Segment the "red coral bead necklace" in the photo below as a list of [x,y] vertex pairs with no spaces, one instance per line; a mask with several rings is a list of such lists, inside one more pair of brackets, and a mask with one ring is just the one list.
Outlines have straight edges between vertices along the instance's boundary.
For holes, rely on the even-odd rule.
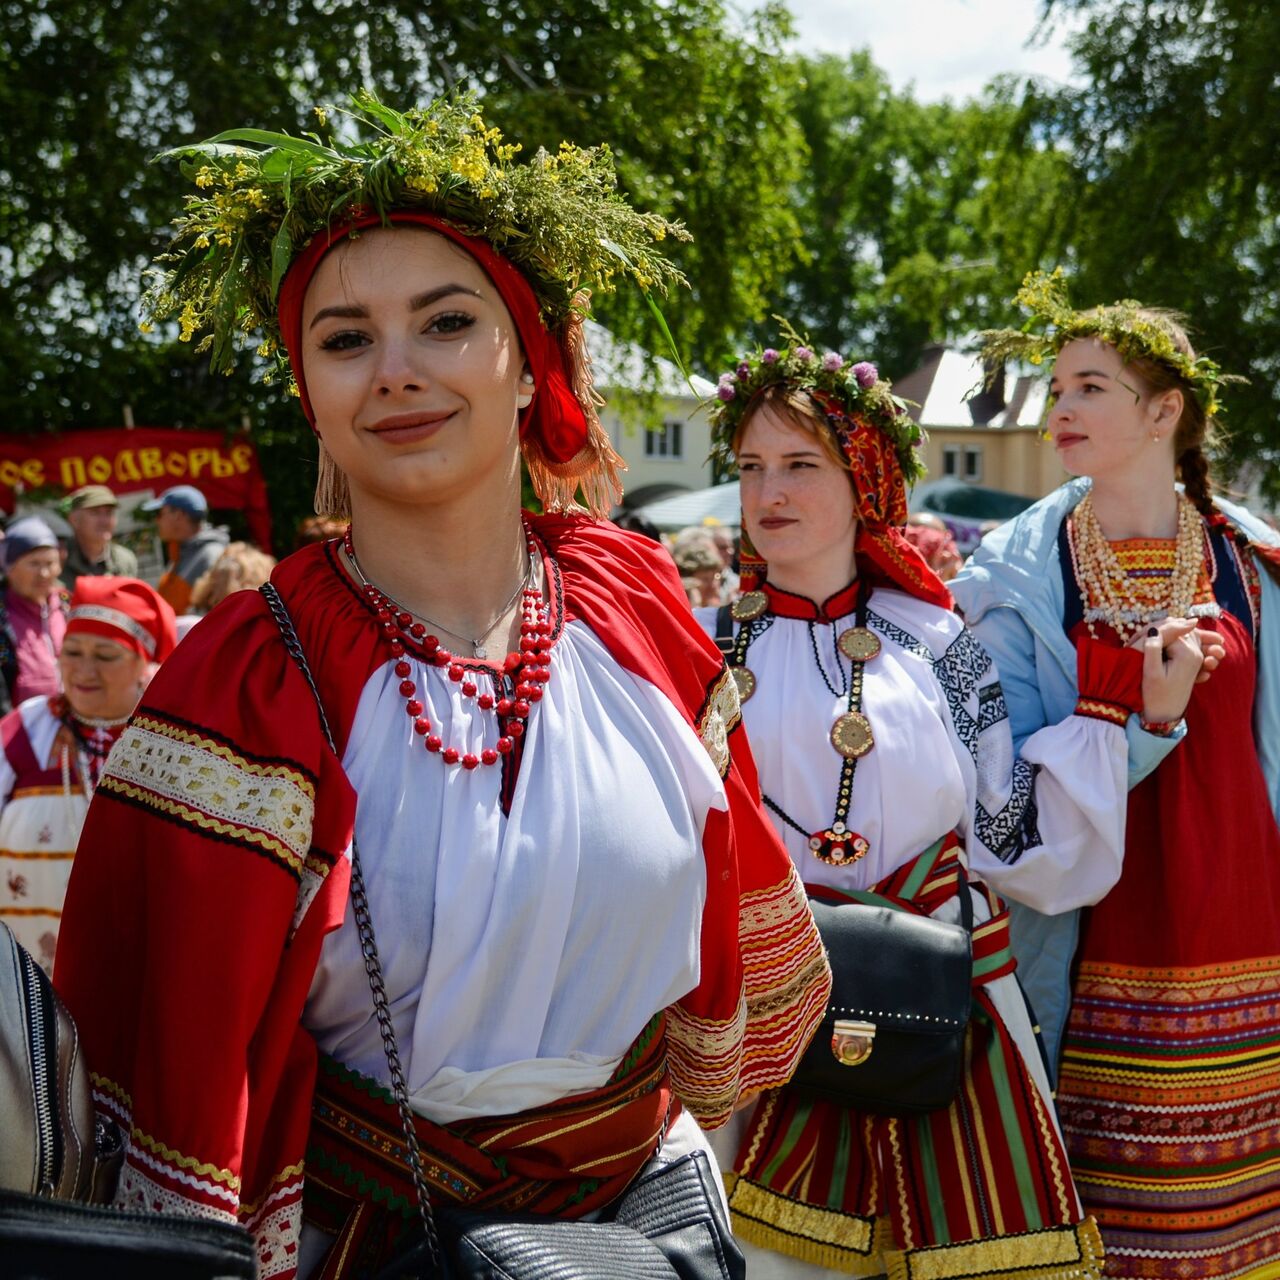
[[[519,649],[508,653],[493,677],[498,693],[480,692],[473,673],[428,630],[429,621],[416,616],[367,579],[356,557],[351,529],[347,528],[342,544],[395,659],[394,673],[400,678],[399,690],[416,733],[429,753],[439,755],[445,763],[469,770],[494,765],[513,751],[516,740],[524,735],[533,704],[542,699],[544,685],[549,681],[553,630],[549,605],[533,582],[538,550],[526,521],[525,530],[529,568],[510,599],[482,636],[471,641],[474,658],[485,658],[484,642],[518,597],[522,600]],[[445,745],[425,711],[406,651],[406,642],[420,648],[429,664],[446,669],[450,681],[459,685],[462,698],[475,700],[481,711],[494,711],[501,732],[494,745],[476,753]]]

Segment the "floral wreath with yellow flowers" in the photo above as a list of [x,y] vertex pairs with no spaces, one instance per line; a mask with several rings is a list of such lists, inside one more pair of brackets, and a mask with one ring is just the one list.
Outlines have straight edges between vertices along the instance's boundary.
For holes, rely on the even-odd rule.
[[[329,139],[244,128],[162,153],[157,159],[178,158],[197,191],[188,196],[172,242],[143,300],[144,332],[160,321],[176,319],[181,341],[199,337],[197,351],[210,350],[212,368],[229,373],[235,364],[237,345],[249,335],[260,335],[257,351],[293,384],[275,313],[279,286],[295,257],[316,234],[363,214],[413,209],[431,213],[488,242],[527,276],[549,329],[557,327],[574,310],[580,290],[608,292],[618,276],[629,277],[646,293],[685,282],[681,272],[652,246],[665,239],[689,240],[686,229],[655,214],[636,211],[618,194],[611,151],[562,143],[556,154],[540,149],[529,162],[514,162],[519,146],[503,143],[500,131],[486,126],[475,94],[459,94],[401,114],[363,90],[352,97],[350,109],[316,108],[317,121]],[[344,132],[366,140],[340,141],[329,121],[331,112],[350,122]]]
[[1079,311],[1070,305],[1064,271],[1059,266],[1051,274],[1036,270],[1027,274],[1013,301],[1030,314],[1021,329],[986,330],[979,334],[984,359],[994,371],[1008,359],[1021,359],[1038,366],[1052,361],[1067,343],[1083,338],[1095,338],[1115,348],[1126,363],[1140,359],[1155,361],[1177,373],[1188,384],[1208,419],[1222,416],[1221,389],[1225,384],[1247,381],[1238,375],[1224,374],[1217,363],[1205,355],[1193,357],[1179,349],[1175,336],[1179,318],[1175,313],[1149,307],[1131,299]]
[[734,370],[721,374],[715,393],[708,399],[712,444],[711,457],[719,467],[731,473],[734,469],[733,442],[742,421],[755,397],[768,387],[784,384],[813,395],[839,434],[839,417],[872,425],[889,438],[908,487],[924,477],[925,468],[918,450],[924,439],[923,429],[909,416],[907,403],[892,393],[891,385],[871,362],[846,360],[840,353],[830,351],[818,357],[810,341],[780,319],[782,334],[788,344],[780,348],[759,348],[740,357]]

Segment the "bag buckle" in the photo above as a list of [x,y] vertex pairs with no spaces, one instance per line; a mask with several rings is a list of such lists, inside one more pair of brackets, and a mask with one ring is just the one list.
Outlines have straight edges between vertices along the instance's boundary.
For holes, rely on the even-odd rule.
[[832,1054],[841,1065],[852,1067],[860,1065],[870,1057],[876,1032],[876,1024],[871,1022],[837,1019],[834,1024],[831,1040]]

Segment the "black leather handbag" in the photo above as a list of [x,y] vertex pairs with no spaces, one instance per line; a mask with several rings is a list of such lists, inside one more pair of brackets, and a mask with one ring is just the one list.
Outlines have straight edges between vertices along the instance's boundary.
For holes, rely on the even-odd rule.
[[854,902],[833,903],[812,899],[810,904],[830,961],[834,981],[828,1009],[789,1086],[811,1096],[880,1114],[899,1115],[922,1113],[948,1106],[958,1091],[962,1076],[965,1036],[972,1009],[972,906],[968,887],[961,873],[960,894],[961,924],[953,924],[905,911]]
[[256,1254],[250,1235],[236,1224],[120,1210],[5,1191],[0,1192],[0,1274],[8,1280],[173,1280],[255,1280],[257,1263]]
[[640,1177],[613,1208],[612,1221],[580,1222],[528,1217],[503,1218],[444,1210],[435,1213],[441,1246],[440,1269],[432,1272],[431,1249],[424,1238],[380,1273],[375,1280],[413,1280],[425,1275],[473,1280],[673,1280],[706,1280],[713,1277],[744,1277],[746,1267],[725,1223],[712,1167],[703,1151],[695,1151]]
[[[528,1216],[494,1216],[447,1210],[437,1214],[430,1199],[387,1000],[356,840],[353,833],[350,895],[358,934],[418,1202],[420,1239],[380,1273],[376,1280],[745,1280],[746,1262],[731,1233],[706,1152],[695,1151],[645,1170],[612,1208],[609,1221],[583,1222]],[[326,742],[337,753],[319,692],[284,602],[270,582],[260,589],[274,617],[288,652],[312,690]]]

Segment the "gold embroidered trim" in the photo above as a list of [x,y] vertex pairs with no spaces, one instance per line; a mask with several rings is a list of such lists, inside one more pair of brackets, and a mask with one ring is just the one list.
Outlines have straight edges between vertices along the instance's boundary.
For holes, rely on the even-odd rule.
[[221,744],[149,718],[139,719],[127,730],[113,750],[100,785],[207,830],[249,842],[278,855],[296,875],[302,872],[309,851],[315,804],[313,784],[299,772],[286,766],[264,765],[244,759]]
[[888,1280],[965,1280],[968,1276],[985,1280],[1094,1280],[1102,1274],[1103,1246],[1096,1222],[1090,1217],[1080,1224],[950,1245],[937,1246],[889,1256]]
[[714,1128],[726,1121],[739,1095],[742,1064],[742,1049],[747,1023],[746,994],[740,996],[734,1015],[726,1020],[704,1019],[690,1013],[679,1004],[669,1006],[667,1027],[668,1057],[674,1091],[704,1127]]
[[[755,1039],[771,1039],[771,1057],[784,1057],[790,1065],[781,1077],[765,1084],[781,1084],[790,1076],[826,1007],[831,981],[828,961],[812,919],[802,881],[793,865],[788,863],[786,880],[770,888],[742,895],[739,910],[739,932],[749,1016]],[[776,1021],[779,1039],[759,1031]]]
[[735,1235],[755,1245],[821,1266],[857,1275],[883,1274],[875,1246],[875,1223],[871,1220],[803,1203],[767,1189],[732,1172],[726,1172],[724,1177]]
[[696,726],[699,737],[721,777],[727,776],[731,761],[727,737],[737,726],[741,718],[739,691],[728,668],[722,670],[709,690]]
[[123,735],[144,731],[193,746],[225,759],[240,771],[268,778],[282,778],[290,780],[310,798],[314,801],[314,788],[311,780],[298,770],[283,764],[264,764],[249,760],[218,741],[177,727],[166,722],[143,716],[135,719]]
[[735,1236],[750,1243],[815,1265],[858,1276],[887,1275],[889,1280],[1090,1280],[1102,1277],[1103,1246],[1095,1221],[1091,1217],[1079,1224],[962,1243],[903,1250],[896,1248],[887,1219],[870,1219],[812,1205],[775,1193],[733,1172],[723,1174]]
[[112,1080],[96,1073],[89,1072],[90,1083],[106,1094],[117,1099],[129,1110],[133,1111],[133,1101],[130,1095],[120,1086]]
[[135,1127],[131,1130],[130,1139],[132,1143],[149,1151],[175,1166],[212,1179],[227,1186],[229,1190],[238,1193],[241,1185],[241,1179],[230,1171],[185,1155],[169,1147]]
[[131,786],[112,778],[104,778],[98,786],[110,792],[115,792],[143,802],[154,808],[202,828],[256,845],[276,855],[294,872],[299,872],[304,864],[291,848],[252,829],[220,821],[184,805],[162,799],[149,790]]
[[1120,705],[1093,699],[1079,698],[1075,710],[1075,714],[1087,717],[1100,719],[1124,727],[1127,723],[1130,713],[1128,709]]
[[301,1176],[304,1172],[304,1162],[299,1162],[283,1169],[273,1177],[271,1184],[257,1200],[250,1202],[241,1201],[236,1212],[241,1219],[249,1218],[256,1214],[275,1193],[278,1187],[289,1179],[294,1177]]

